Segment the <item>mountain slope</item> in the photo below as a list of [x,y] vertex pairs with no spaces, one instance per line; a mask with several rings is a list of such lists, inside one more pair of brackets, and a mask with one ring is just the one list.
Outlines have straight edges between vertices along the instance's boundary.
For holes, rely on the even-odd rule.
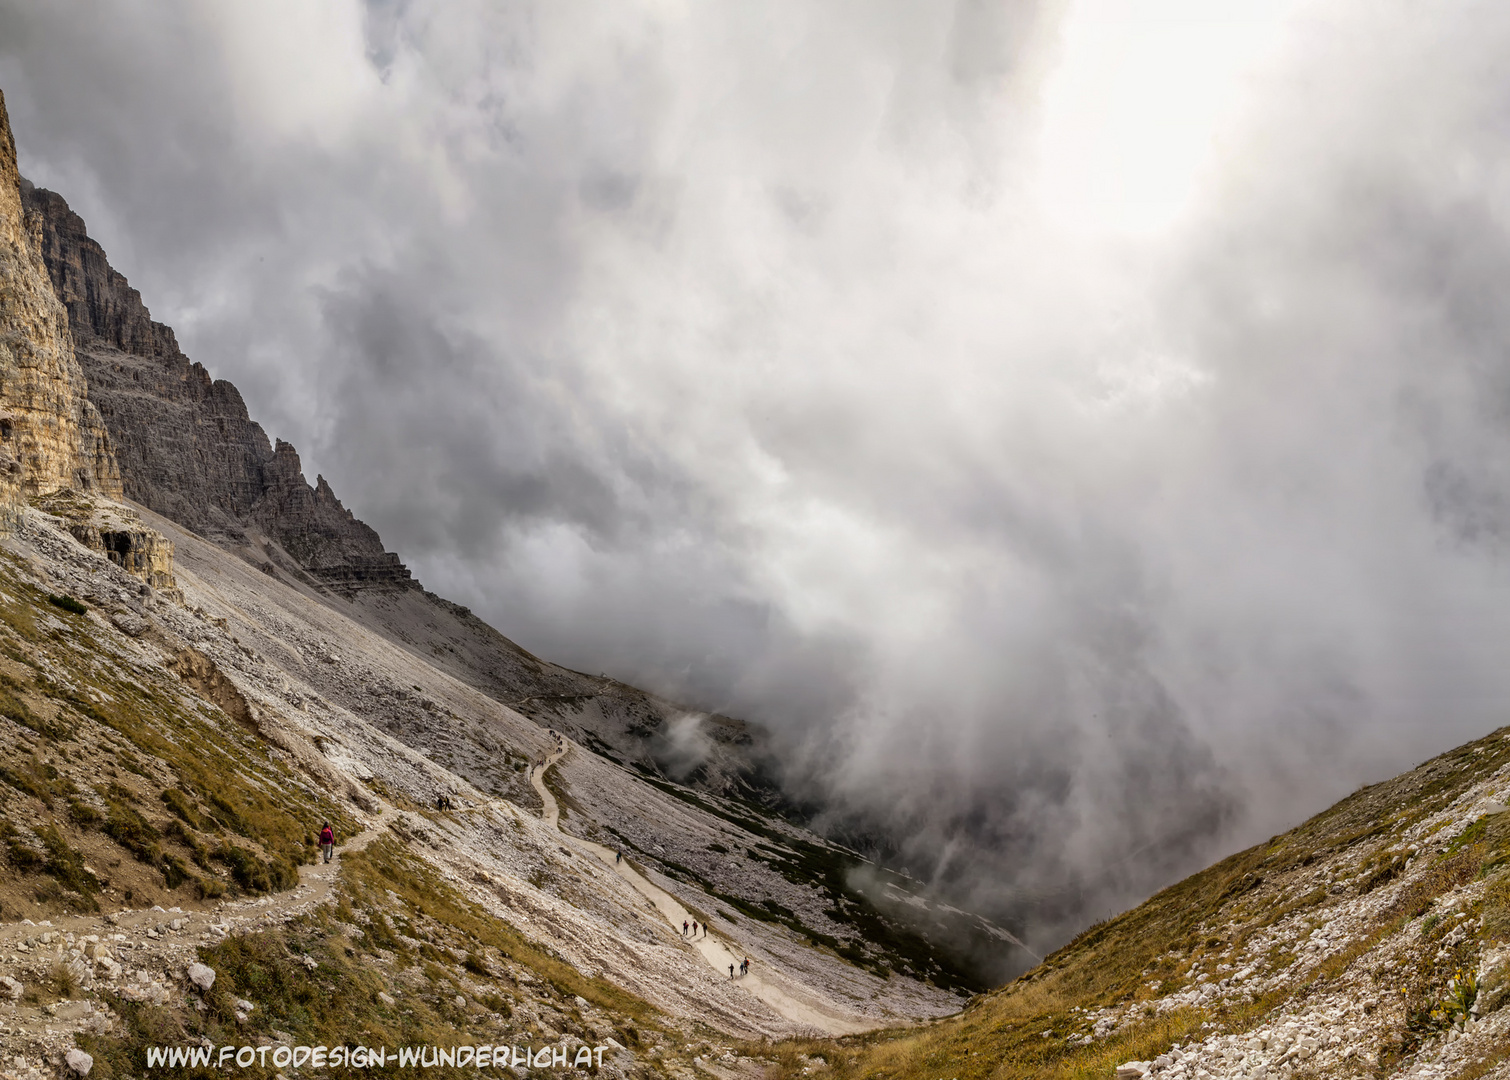
[[[273,576],[322,598],[354,602],[379,631],[493,697],[627,759],[718,793],[736,794],[774,805],[780,790],[764,775],[769,763],[763,732],[736,719],[698,712],[613,680],[584,675],[535,658],[465,609],[417,588],[397,556],[385,551],[378,534],[343,507],[322,476],[312,487],[305,481],[297,451],[281,439],[272,444],[235,387],[184,356],[170,327],[153,320],[139,293],[109,263],[105,253],[61,195],[21,182],[25,205],[40,223],[40,249],[57,295],[66,309],[80,363],[115,447],[125,496],[226,548]],[[671,744],[670,726],[690,718],[700,726],[705,755],[689,766]]]
[[965,1013],[921,1031],[874,1037],[827,1056],[832,1065],[813,1074],[840,1077],[1110,1077],[1120,1064],[1126,1077],[1344,1077],[1401,1076],[1510,1077],[1510,833],[1510,729],[1501,729],[1392,780],[1363,789],[1300,826],[1173,885],[1127,913],[1091,928],[1009,986],[975,999]]

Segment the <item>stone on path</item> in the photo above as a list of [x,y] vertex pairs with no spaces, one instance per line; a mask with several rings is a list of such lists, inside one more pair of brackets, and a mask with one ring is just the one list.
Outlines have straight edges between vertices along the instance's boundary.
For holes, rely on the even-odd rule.
[[92,987],[94,980],[93,972],[90,966],[81,959],[76,958],[66,962],[65,969],[79,988],[86,990]]

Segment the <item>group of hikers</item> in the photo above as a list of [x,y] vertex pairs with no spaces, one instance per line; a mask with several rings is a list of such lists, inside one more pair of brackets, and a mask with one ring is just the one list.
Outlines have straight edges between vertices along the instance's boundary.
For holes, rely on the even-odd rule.
[[[682,930],[684,939],[690,935],[693,940],[698,939],[701,930],[701,937],[705,939],[707,935],[707,926],[705,922],[700,925],[696,919],[689,921],[684,919]],[[737,964],[737,976],[741,977],[748,974],[751,962],[749,958],[744,958]],[[730,964],[729,969],[731,979],[736,977],[736,965]]]
[[438,811],[447,811],[455,808],[448,794],[442,793],[438,793],[436,797],[436,807]]

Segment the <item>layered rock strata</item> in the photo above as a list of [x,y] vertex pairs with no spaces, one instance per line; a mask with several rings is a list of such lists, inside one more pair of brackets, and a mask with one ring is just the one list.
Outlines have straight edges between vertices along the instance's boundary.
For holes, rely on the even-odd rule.
[[122,486],[105,424],[87,394],[85,376],[76,359],[68,314],[57,299],[41,254],[42,218],[26,211],[4,99],[0,93],[0,500],[14,501],[70,487],[119,498]]
[[214,379],[181,351],[172,328],[153,320],[138,291],[108,263],[105,253],[61,195],[23,183],[24,201],[39,223],[39,247],[54,292],[66,310],[79,361],[116,447],[124,495],[204,536],[240,548],[272,567],[278,560],[263,544],[271,540],[296,562],[307,582],[347,594],[370,587],[407,588],[414,584],[398,556],[385,550],[377,533],[344,508],[322,476],[313,487],[305,480],[296,449],[284,442],[271,443],[261,426],[251,419],[240,393],[230,382]]

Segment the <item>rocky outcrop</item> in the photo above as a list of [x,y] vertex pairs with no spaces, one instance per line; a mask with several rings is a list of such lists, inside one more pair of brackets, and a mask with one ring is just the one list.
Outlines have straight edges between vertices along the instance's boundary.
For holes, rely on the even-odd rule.
[[183,355],[172,329],[152,319],[138,292],[110,265],[102,248],[60,195],[21,182],[25,204],[38,223],[38,247],[54,292],[65,310],[79,361],[115,448],[124,495],[206,537],[225,543],[263,561],[266,540],[282,547],[309,582],[344,593],[375,587],[404,588],[414,584],[396,554],[385,551],[377,533],[344,508],[321,476],[312,488],[305,479],[296,450],[280,440],[274,445],[249,413],[234,384],[212,378],[203,366]]
[[174,657],[168,667],[203,697],[219,707],[234,720],[243,725],[256,728],[254,715],[247,700],[211,659],[196,649],[184,646]]
[[69,532],[85,546],[106,555],[116,565],[156,589],[175,589],[173,573],[173,545],[158,532],[143,528],[101,528],[97,523],[70,523]]
[[11,501],[71,487],[118,498],[121,493],[120,477],[102,418],[87,396],[85,377],[75,357],[68,315],[56,297],[41,252],[42,218],[26,212],[8,118],[0,93],[0,499]]
[[135,511],[117,502],[101,500],[72,489],[65,489],[34,499],[34,507],[60,519],[65,529],[86,548],[105,556],[117,566],[172,601],[180,602],[182,598],[174,577],[174,544],[161,533],[146,526]]
[[403,587],[415,584],[395,553],[385,552],[378,533],[343,507],[322,475],[313,489],[305,482],[296,448],[280,439],[264,470],[265,484],[263,498],[252,508],[252,516],[307,571],[325,585],[347,590],[377,585]]

